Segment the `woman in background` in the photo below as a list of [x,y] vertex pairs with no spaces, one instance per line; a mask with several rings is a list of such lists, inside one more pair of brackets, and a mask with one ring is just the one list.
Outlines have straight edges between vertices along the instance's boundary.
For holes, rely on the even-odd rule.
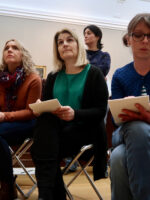
[[[113,133],[112,142],[114,149],[112,152],[110,165],[111,169],[111,178],[112,200],[150,200],[150,170],[149,172],[150,165],[150,112],[145,110],[140,104],[135,104],[135,106],[138,110],[138,112],[134,112],[130,110],[123,109],[119,116],[122,120],[122,125]],[[128,64],[121,68],[117,69],[113,76],[112,81],[112,99],[124,98],[130,96],[135,96],[150,95],[150,13],[142,13],[136,15],[130,22],[128,26],[128,31],[123,38],[123,41],[126,46],[130,46],[133,54],[134,61]]]
[[91,64],[101,69],[103,73],[104,76],[106,77],[110,69],[110,66],[111,60],[110,56],[108,52],[103,52],[101,49],[103,48],[103,44],[101,43],[102,37],[102,32],[100,28],[95,25],[89,25],[85,27],[83,32],[84,36],[85,44],[86,44],[88,49],[86,50],[87,56],[87,58]]
[[34,141],[32,148],[32,155],[36,169],[36,175],[39,194],[39,199],[46,200],[66,200],[66,192],[64,188],[64,185],[60,168],[60,159],[77,154],[83,145],[92,143],[94,146],[94,179],[96,180],[105,177],[105,173],[107,164],[107,155],[106,134],[104,126],[104,117],[106,112],[108,93],[106,83],[102,74],[99,69],[88,64],[85,51],[84,46],[81,46],[79,39],[73,32],[67,29],[64,29],[54,35],[54,68],[53,72],[49,74],[47,78],[43,96],[43,100],[57,98],[60,102],[62,106],[54,112],[50,113],[44,113],[39,116],[35,130]]
[[15,39],[10,39],[12,40],[7,41],[3,49],[2,62],[0,66],[0,156],[1,160],[0,167],[0,200],[11,200],[15,199],[16,195],[13,185],[14,185],[14,181],[11,154],[9,148],[10,145],[20,144],[26,138],[31,136],[32,132],[35,122],[34,116],[32,112],[29,108],[29,104],[34,102],[41,97],[41,79],[37,74],[31,57],[28,51]]

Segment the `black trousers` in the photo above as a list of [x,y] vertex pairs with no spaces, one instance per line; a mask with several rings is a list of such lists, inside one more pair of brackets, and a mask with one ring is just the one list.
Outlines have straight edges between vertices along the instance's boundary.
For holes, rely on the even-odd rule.
[[93,143],[93,134],[90,126],[82,123],[78,123],[66,122],[61,120],[57,117],[49,113],[44,113],[38,118],[37,123],[34,134],[34,142],[31,149],[31,152],[36,169],[36,175],[39,193],[39,198],[46,200],[65,200],[66,197],[63,180],[60,168],[60,162],[62,158],[76,154],[83,145]]

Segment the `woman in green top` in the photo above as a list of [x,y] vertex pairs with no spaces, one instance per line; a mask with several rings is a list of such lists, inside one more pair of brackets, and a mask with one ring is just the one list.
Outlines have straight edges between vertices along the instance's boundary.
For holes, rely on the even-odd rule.
[[53,199],[65,200],[66,196],[60,168],[60,162],[62,158],[76,154],[83,145],[92,143],[94,146],[94,154],[95,156],[93,168],[94,172],[94,180],[100,179],[105,177],[107,148],[106,141],[106,135],[104,125],[104,117],[106,112],[108,93],[106,83],[102,74],[99,69],[88,64],[85,51],[78,38],[73,32],[67,29],[57,32],[54,38],[54,70],[48,75],[43,95],[43,100],[58,98],[62,106],[54,112],[50,113],[42,113],[38,118],[37,125],[35,129],[34,140],[32,148],[32,155],[36,169],[36,175],[39,193],[39,197],[43,200],[55,200]]

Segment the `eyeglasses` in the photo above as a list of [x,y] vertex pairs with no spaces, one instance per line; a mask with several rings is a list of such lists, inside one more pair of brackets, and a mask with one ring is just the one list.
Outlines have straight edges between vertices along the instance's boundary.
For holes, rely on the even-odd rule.
[[146,38],[144,37],[147,37],[147,40],[150,41],[150,34],[146,34],[137,32],[134,32],[129,35],[132,36],[133,40],[137,42],[142,41]]

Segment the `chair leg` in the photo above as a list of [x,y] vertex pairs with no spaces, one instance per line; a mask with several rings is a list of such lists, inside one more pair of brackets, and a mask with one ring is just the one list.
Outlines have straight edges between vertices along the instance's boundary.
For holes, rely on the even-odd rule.
[[100,200],[104,200],[103,199],[95,186],[94,182],[92,180],[88,174],[86,170],[86,166],[87,167],[90,165],[94,158],[94,156],[92,156],[92,158],[85,164],[87,165],[82,166],[78,161],[79,166],[80,164],[81,170],[78,172],[77,172],[75,176],[71,179],[67,185],[68,188],[74,180],[83,172],[86,176],[88,180],[93,188],[97,195]]
[[78,159],[81,157],[81,156],[85,151],[93,148],[93,145],[86,145],[82,147],[80,151],[68,166],[64,169],[64,173],[62,174],[65,174],[70,167],[71,166],[76,162],[78,162],[78,163],[81,168],[75,175],[65,186],[66,191],[69,198],[71,200],[73,199],[72,194],[70,198],[69,194],[70,195],[69,189],[68,191],[68,188],[79,175],[83,172],[91,185],[96,194],[100,200],[104,200],[103,199],[96,187],[93,181],[87,172],[86,169],[92,162],[94,158],[94,156],[91,157],[91,158],[88,162],[87,161],[85,165],[81,165]]
[[18,190],[24,198],[29,198],[29,197],[34,190],[36,189],[37,185],[36,181],[35,180],[29,173],[23,164],[20,160],[19,158],[19,160],[16,158],[17,159],[19,164],[22,168],[31,181],[32,181],[33,185],[30,190],[26,193],[23,192],[23,191],[17,183],[16,186]]
[[16,163],[18,163],[22,169],[23,169],[25,173],[31,181],[32,181],[33,185],[27,193],[24,193],[20,186],[16,183],[16,186],[18,190],[23,197],[25,199],[29,198],[29,197],[34,190],[36,189],[37,185],[36,181],[30,174],[27,170],[26,168],[20,159],[23,154],[29,149],[33,142],[31,139],[26,139],[22,145],[17,149],[18,150],[14,152],[10,146],[10,148],[12,155],[13,166]]
[[64,185],[66,192],[66,193],[70,200],[74,200],[74,199],[70,192],[65,184]]
[[87,178],[93,188],[97,195],[100,200],[104,200],[103,199],[99,192],[95,186],[94,182],[92,180],[85,169],[83,169],[83,171]]
[[91,162],[92,162],[94,157],[93,157],[83,166],[81,165],[79,161],[77,161],[78,163],[81,168],[69,182],[68,181],[67,187],[69,187],[72,183],[83,171],[83,169],[84,169],[89,166]]

